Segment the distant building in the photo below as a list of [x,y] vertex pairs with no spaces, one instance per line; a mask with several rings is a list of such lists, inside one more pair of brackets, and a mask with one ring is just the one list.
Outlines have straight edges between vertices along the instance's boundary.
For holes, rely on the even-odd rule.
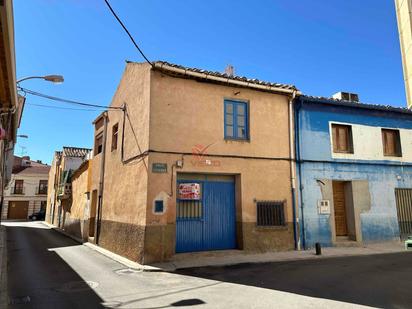
[[317,242],[327,246],[358,245],[366,243],[398,240],[412,234],[412,112],[405,108],[397,108],[324,98],[301,96],[295,102],[296,113],[295,118],[296,152],[300,193],[299,202],[301,236],[305,248],[313,247]]
[[2,213],[2,219],[27,219],[29,215],[42,209],[46,209],[48,182],[48,174],[50,169],[49,165],[43,164],[39,161],[33,161],[28,157],[20,157],[14,156],[14,163],[10,182],[5,190],[4,201],[4,205]]
[[66,214],[70,212],[70,208],[72,203],[72,184],[71,182],[73,174],[82,164],[90,158],[91,149],[72,147],[63,147],[63,151],[56,151],[54,155],[50,171],[48,177],[48,195],[46,217],[46,221],[63,229],[68,225],[70,225],[70,218],[66,221]]
[[403,72],[404,75],[405,87],[408,107],[412,107],[412,0],[395,0],[397,20],[398,24],[399,37],[401,49],[402,56]]

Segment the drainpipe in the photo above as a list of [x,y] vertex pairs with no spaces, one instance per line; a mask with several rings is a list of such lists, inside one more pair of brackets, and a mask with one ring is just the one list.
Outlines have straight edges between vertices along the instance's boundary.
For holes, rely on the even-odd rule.
[[296,204],[296,179],[295,174],[296,170],[295,165],[294,137],[293,112],[293,103],[296,96],[296,91],[294,91],[289,99],[289,140],[290,160],[291,158],[290,165],[291,188],[292,198],[293,219],[294,237],[294,242],[295,250],[300,250],[300,239],[299,235],[298,228],[299,219],[297,215]]
[[[299,110],[301,109],[303,102],[302,100],[299,100],[299,104],[296,106],[295,111],[295,131],[296,151],[296,155],[297,159],[296,160],[298,164],[298,170],[299,180],[303,179],[302,178],[301,163],[300,139],[300,123]],[[302,235],[301,239],[302,241],[302,248],[306,250],[305,238],[306,240],[305,233],[305,226],[304,213],[303,190],[302,183],[300,183],[299,187],[299,191],[301,216],[300,235]]]
[[96,240],[95,241],[97,245],[99,243],[100,229],[101,224],[102,208],[103,195],[104,185],[105,160],[106,152],[107,130],[107,123],[108,121],[107,116],[107,112],[104,112],[104,127],[103,131],[102,150],[102,155],[100,163],[99,187],[98,203],[97,212],[96,236]]

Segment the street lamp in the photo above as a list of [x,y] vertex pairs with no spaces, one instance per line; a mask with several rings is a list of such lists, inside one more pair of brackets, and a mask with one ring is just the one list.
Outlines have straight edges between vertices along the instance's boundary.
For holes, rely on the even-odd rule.
[[47,75],[45,76],[31,76],[19,79],[16,83],[18,84],[23,81],[30,79],[41,79],[55,83],[63,83],[64,81],[64,77],[61,75]]
[[22,134],[21,135],[17,135],[17,137],[24,138],[26,138],[27,140],[28,136],[29,135]]

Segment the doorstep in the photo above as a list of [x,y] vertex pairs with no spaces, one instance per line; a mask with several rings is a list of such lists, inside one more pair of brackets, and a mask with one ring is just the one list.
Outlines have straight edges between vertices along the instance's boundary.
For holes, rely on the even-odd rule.
[[386,242],[353,247],[328,247],[322,248],[322,255],[316,255],[314,250],[272,252],[260,253],[252,253],[239,250],[232,250],[214,251],[187,253],[180,253],[173,256],[170,261],[161,263],[154,263],[149,265],[163,271],[172,272],[179,269],[205,267],[214,267],[244,264],[280,262],[306,260],[355,256],[407,252],[403,243],[399,242]]

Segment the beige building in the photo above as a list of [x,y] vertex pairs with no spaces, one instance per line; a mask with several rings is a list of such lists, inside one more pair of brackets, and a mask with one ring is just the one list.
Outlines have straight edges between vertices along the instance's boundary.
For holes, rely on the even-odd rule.
[[4,192],[4,205],[2,213],[2,219],[16,219],[25,220],[29,216],[35,212],[46,209],[47,196],[48,176],[50,166],[39,161],[33,161],[28,157],[19,157],[15,156],[11,180]]
[[175,253],[211,250],[236,249],[259,252],[294,249],[294,227],[298,227],[293,217],[294,201],[292,195],[294,184],[292,99],[297,92],[294,86],[266,82],[158,62],[153,64],[128,62],[122,78],[109,109],[95,120],[95,135],[94,156],[92,164],[90,216],[97,219],[95,230],[89,230],[90,240],[107,249],[141,263],[148,263],[170,259]]
[[[13,5],[11,0],[0,1],[0,93],[0,107],[1,111],[0,116],[0,194],[2,194],[2,190],[10,180],[14,159],[13,155],[14,147],[17,138],[16,134],[19,127],[25,99],[17,94],[16,81],[16,68],[15,53],[14,30]],[[0,204],[0,213],[2,206]]]
[[399,35],[402,57],[403,71],[405,83],[405,87],[408,107],[412,107],[412,0],[395,0],[397,18]]
[[[63,151],[55,151],[48,177],[48,194],[46,216],[46,221],[57,226],[57,227],[74,231],[80,230],[80,222],[71,216],[72,196],[72,178],[74,174],[90,157],[91,149],[72,147],[63,147]],[[76,235],[80,237],[81,233]],[[80,201],[78,198],[76,202]],[[86,192],[87,187],[85,187]]]

